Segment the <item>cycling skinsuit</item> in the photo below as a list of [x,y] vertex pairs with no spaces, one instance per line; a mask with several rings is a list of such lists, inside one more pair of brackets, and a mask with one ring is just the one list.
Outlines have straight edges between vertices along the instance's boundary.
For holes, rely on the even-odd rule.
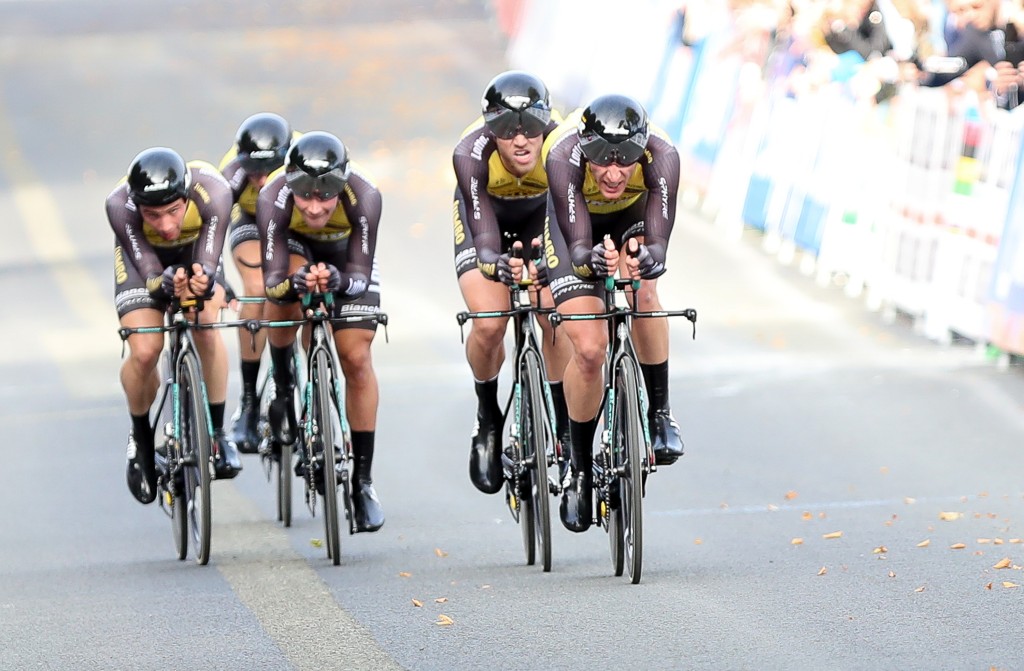
[[180,234],[175,240],[165,240],[144,220],[135,204],[130,198],[126,177],[122,179],[106,199],[106,213],[116,238],[114,263],[115,285],[115,304],[119,318],[136,309],[149,308],[164,311],[170,300],[161,292],[162,273],[168,266],[201,264],[204,273],[213,277],[223,286],[221,255],[230,215],[232,198],[228,183],[212,164],[201,161],[190,161],[188,165],[191,177],[187,198],[187,206]]
[[[232,208],[228,239],[229,246],[232,251],[241,243],[249,241],[259,241],[259,231],[256,224],[256,206],[259,190],[250,183],[247,173],[237,158],[237,146],[233,146],[221,159],[219,168],[231,187],[234,205]],[[293,130],[292,141],[301,136],[300,132]]]
[[[455,265],[457,277],[476,267],[493,280],[496,276],[496,264],[500,254],[508,253],[515,241],[522,241],[524,247],[529,248],[531,239],[542,237],[548,184],[542,160],[523,178],[513,176],[500,160],[496,142],[480,117],[464,131],[454,151],[453,162],[458,185],[454,193],[453,212]],[[545,138],[558,126],[553,119],[545,131]]]
[[589,262],[591,249],[609,234],[619,250],[628,238],[640,236],[656,261],[664,263],[667,246],[674,222],[680,169],[678,152],[664,131],[651,124],[646,153],[635,166],[622,196],[614,201],[603,197],[580,146],[577,128],[583,111],[576,110],[547,138],[542,152],[550,187],[544,233],[545,254],[550,286],[556,305],[576,296],[601,296],[602,285],[597,282]]
[[[349,313],[376,313],[380,311],[380,295],[379,272],[375,250],[382,203],[380,192],[358,165],[350,161],[351,172],[348,182],[329,221],[322,229],[316,230],[309,227],[294,202],[291,190],[287,185],[283,168],[272,173],[258,197],[256,219],[261,241],[262,267],[267,296],[274,302],[287,303],[300,300],[292,285],[289,270],[289,253],[303,257],[305,263],[324,263],[333,265],[342,273],[361,273],[370,280],[364,296],[335,302],[335,313],[340,316]],[[360,328],[375,330],[376,325],[373,321],[337,324],[335,329]]]

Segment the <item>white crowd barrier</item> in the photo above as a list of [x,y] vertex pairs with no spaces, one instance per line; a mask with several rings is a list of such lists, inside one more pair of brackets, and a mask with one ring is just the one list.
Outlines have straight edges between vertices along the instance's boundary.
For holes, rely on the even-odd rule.
[[[510,37],[509,64],[539,73],[562,103],[573,107],[600,93],[617,92],[635,96],[646,104],[654,122],[668,131],[681,151],[684,185],[718,224],[739,233],[747,227],[763,231],[765,248],[787,263],[797,260],[822,283],[842,283],[850,296],[863,298],[868,308],[909,314],[921,332],[942,343],[960,336],[1013,354],[1024,354],[1024,176],[1021,169],[1024,112],[1000,110],[970,94],[905,86],[889,101],[879,104],[857,92],[861,62],[841,57],[833,80],[794,94],[787,88],[788,54],[782,53],[766,63],[767,51],[759,51],[718,3],[685,3],[701,9],[702,30],[692,30],[679,10],[684,3],[657,0],[593,0],[584,13],[572,0],[517,0],[517,31]],[[626,15],[631,26],[646,26],[650,40],[630,42],[628,58],[599,57],[598,45],[614,45],[625,27]]]

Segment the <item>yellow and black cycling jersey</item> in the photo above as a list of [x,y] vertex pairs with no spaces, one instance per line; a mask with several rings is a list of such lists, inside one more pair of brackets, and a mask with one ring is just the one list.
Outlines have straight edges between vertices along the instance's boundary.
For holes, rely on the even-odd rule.
[[557,223],[575,264],[581,264],[589,258],[593,235],[591,215],[602,217],[627,210],[645,196],[642,221],[645,244],[658,262],[663,263],[668,241],[674,222],[680,171],[679,153],[666,133],[652,123],[646,149],[639,161],[634,165],[623,194],[613,200],[603,195],[580,145],[578,130],[583,111],[579,109],[572,113],[546,139],[542,151],[551,194],[549,220]]
[[[502,162],[494,136],[487,128],[481,115],[463,131],[453,153],[453,164],[457,185],[456,199],[465,203],[466,214],[480,269],[491,268],[501,252],[501,229],[515,230],[520,223],[524,224],[546,204],[549,181],[538,153],[536,164],[525,176],[517,177]],[[544,133],[545,137],[557,127],[560,116],[553,110],[552,119]]]
[[[260,190],[253,186],[249,179],[246,171],[237,159],[237,145],[233,145],[222,158],[218,167],[231,187],[234,202],[240,210],[251,217],[255,216],[257,198]],[[303,134],[298,131],[292,131],[292,142]]]
[[344,272],[360,272],[370,278],[382,205],[380,191],[358,164],[350,162],[351,173],[344,190],[337,199],[337,205],[325,226],[316,229],[310,226],[294,203],[294,197],[287,184],[283,167],[270,175],[257,201],[256,222],[260,234],[262,253],[262,268],[268,296],[277,299],[291,299],[294,293],[289,279],[288,242],[289,236],[297,236],[318,244],[348,244],[346,268],[338,268]]
[[218,266],[229,221],[231,206],[231,193],[229,185],[220,172],[209,162],[195,160],[187,163],[192,176],[185,204],[186,209],[179,234],[173,239],[167,240],[145,221],[129,195],[126,176],[121,179],[106,200],[107,216],[118,242],[138,271],[148,282],[161,275],[165,267],[156,253],[161,249],[177,249],[194,243],[193,262],[202,264],[204,271],[212,277]]

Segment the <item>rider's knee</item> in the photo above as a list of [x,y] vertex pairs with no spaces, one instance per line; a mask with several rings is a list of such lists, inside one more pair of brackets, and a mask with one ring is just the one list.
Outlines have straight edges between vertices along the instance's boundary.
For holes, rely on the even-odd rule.
[[496,348],[503,342],[507,329],[507,322],[503,319],[481,319],[473,321],[472,332],[479,343],[488,348]]
[[163,348],[163,340],[160,336],[154,337],[142,337],[140,336],[131,338],[129,357],[135,364],[139,368],[143,370],[150,370],[156,367],[160,355]]

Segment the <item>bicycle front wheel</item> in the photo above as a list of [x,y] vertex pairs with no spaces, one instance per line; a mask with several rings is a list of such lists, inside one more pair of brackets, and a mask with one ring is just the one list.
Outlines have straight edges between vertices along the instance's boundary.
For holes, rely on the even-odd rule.
[[529,509],[524,509],[524,514],[532,515],[533,525],[524,525],[524,534],[528,530],[534,534],[537,554],[544,572],[550,572],[552,562],[550,508],[548,481],[548,446],[554,440],[547,417],[541,374],[543,364],[537,351],[527,351],[522,360],[520,374],[522,389],[522,429],[520,434],[527,477],[525,481],[530,491],[523,497],[531,502]]
[[328,556],[336,567],[340,562],[340,542],[337,495],[337,482],[335,472],[336,463],[334,446],[336,425],[334,414],[331,409],[332,403],[332,360],[325,349],[319,349],[316,353],[314,363],[314,375],[315,391],[313,401],[314,405],[312,415],[317,429],[320,452],[321,474],[323,481],[324,509],[324,523]]
[[623,560],[632,584],[640,583],[642,566],[642,502],[645,465],[641,455],[645,454],[643,433],[644,429],[639,396],[639,378],[635,361],[629,358],[621,358],[617,364],[615,388],[617,404],[612,448],[613,470],[616,480],[612,487],[618,494],[618,521],[621,525]]
[[179,383],[179,400],[181,412],[181,437],[183,464],[183,494],[195,559],[198,564],[205,565],[209,562],[212,529],[211,497],[212,443],[208,408],[203,390],[203,380],[198,360],[194,352],[188,351],[182,357],[179,363],[178,379]]

